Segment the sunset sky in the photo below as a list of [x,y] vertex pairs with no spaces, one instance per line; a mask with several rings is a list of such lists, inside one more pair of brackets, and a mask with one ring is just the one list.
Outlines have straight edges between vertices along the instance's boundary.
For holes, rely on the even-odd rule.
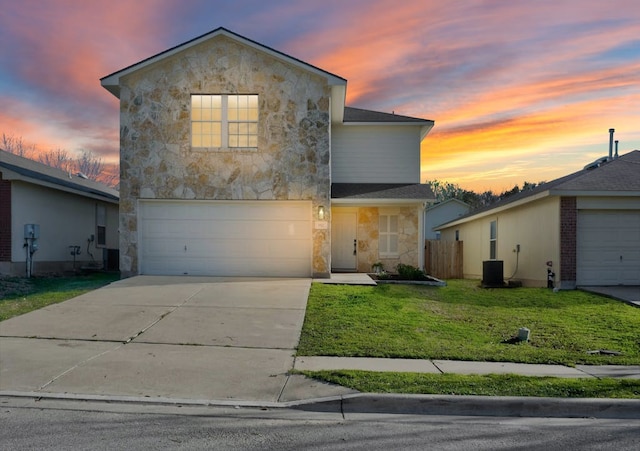
[[434,179],[456,183],[468,189],[503,191],[517,183],[547,181],[581,169],[584,165],[608,153],[609,128],[615,128],[621,154],[640,148],[640,3],[636,0],[438,0],[260,0],[215,1],[211,0],[0,0],[0,132],[20,138],[44,151],[60,147],[69,151],[91,150],[108,162],[117,163],[119,126],[118,100],[100,86],[99,78],[221,26],[347,79],[347,105],[431,119],[437,124],[424,141],[422,151],[422,181]]

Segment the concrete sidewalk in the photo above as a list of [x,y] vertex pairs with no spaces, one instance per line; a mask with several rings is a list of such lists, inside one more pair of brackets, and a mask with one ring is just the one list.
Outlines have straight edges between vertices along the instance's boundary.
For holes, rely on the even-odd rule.
[[631,366],[611,365],[594,366],[590,365],[578,365],[574,368],[560,365],[530,364],[503,362],[487,362],[465,361],[401,359],[306,356],[298,356],[295,360],[294,369],[301,371],[344,370],[356,370],[380,372],[406,372],[440,374],[447,373],[470,375],[505,374],[516,374],[528,376],[571,378],[617,378],[640,379],[640,365]]

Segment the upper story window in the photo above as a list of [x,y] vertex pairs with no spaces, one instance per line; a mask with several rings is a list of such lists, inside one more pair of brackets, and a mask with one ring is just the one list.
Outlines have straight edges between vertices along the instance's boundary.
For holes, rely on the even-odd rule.
[[256,149],[258,132],[258,95],[191,95],[191,141],[192,147],[201,148],[233,148]]

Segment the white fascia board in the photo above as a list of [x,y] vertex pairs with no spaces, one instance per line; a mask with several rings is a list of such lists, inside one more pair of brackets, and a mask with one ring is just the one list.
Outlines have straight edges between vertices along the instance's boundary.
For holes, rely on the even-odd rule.
[[437,231],[442,230],[489,216],[502,212],[509,209],[518,207],[550,196],[551,195],[550,191],[544,191],[544,192],[502,206],[490,209],[468,217],[446,223],[434,228]]
[[187,49],[198,45],[208,40],[221,35],[241,43],[256,50],[267,54],[275,58],[286,62],[301,69],[326,78],[329,85],[346,86],[346,80],[340,77],[292,57],[222,28],[220,28],[189,41],[134,64],[101,79],[101,85],[115,96],[119,98],[120,91],[119,87],[120,83],[120,78],[156,63],[157,62],[177,54]]

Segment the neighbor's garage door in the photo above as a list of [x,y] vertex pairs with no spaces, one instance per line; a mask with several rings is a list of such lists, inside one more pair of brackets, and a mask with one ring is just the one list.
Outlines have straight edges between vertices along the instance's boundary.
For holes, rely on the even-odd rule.
[[587,286],[602,285],[640,285],[640,212],[636,211],[608,210],[589,210],[578,212],[577,235],[577,285]]
[[145,274],[168,275],[275,276],[309,277],[311,273],[312,250],[311,227],[311,203],[303,201],[240,201],[234,202],[214,201],[141,201],[139,207],[140,235],[140,273]]

